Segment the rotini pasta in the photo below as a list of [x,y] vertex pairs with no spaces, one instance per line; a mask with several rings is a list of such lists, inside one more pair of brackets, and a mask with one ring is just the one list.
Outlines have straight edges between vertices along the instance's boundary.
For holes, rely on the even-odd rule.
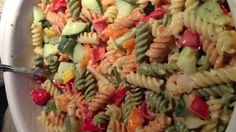
[[227,83],[234,81],[236,81],[236,68],[234,67],[231,67],[227,68],[221,68],[216,70],[212,70],[208,72],[206,71],[205,71],[201,73],[197,73],[191,76],[193,82],[193,86],[194,88],[205,87],[218,84]]
[[169,48],[171,44],[172,46],[173,42],[173,37],[170,33],[168,29],[168,28],[165,27],[161,25],[161,26],[158,27],[159,34],[157,36],[153,41],[155,41],[149,46],[151,47],[147,50],[146,55],[150,58],[148,59],[152,62],[162,62],[168,54],[169,52]]
[[127,74],[126,78],[129,83],[142,87],[152,90],[158,93],[160,93],[160,88],[163,83],[163,80],[154,78],[155,77],[145,76],[141,74],[138,74],[132,73],[128,75]]
[[33,14],[34,18],[31,27],[31,33],[32,45],[35,57],[32,61],[34,68],[40,68],[46,72],[47,78],[35,76],[34,81],[42,86],[32,90],[30,96],[35,105],[45,106],[39,118],[46,130],[50,132],[104,131],[111,132],[125,132],[129,131],[144,132],[193,132],[197,131],[208,132],[214,131],[221,132],[225,131],[230,121],[236,101],[235,89],[236,75],[236,33],[232,15],[225,0],[41,0],[40,4],[33,6]]
[[99,41],[100,39],[97,33],[93,32],[85,32],[82,34],[80,34],[79,38],[78,36],[78,41],[81,43],[95,44],[99,44]]

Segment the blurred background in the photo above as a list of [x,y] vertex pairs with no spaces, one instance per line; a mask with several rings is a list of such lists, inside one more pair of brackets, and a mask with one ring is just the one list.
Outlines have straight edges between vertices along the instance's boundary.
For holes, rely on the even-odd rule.
[[[8,105],[6,95],[5,88],[2,75],[2,72],[0,72],[0,105],[1,103],[0,110],[0,132],[16,132],[16,131],[10,112],[8,108]],[[4,3],[7,0],[0,0],[0,19],[1,17],[2,11]]]

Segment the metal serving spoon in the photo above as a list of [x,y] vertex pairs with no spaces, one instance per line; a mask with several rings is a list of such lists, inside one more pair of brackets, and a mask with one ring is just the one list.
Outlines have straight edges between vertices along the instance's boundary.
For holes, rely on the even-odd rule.
[[43,69],[37,68],[21,67],[16,67],[8,65],[2,64],[0,64],[0,71],[7,72],[12,72],[19,73],[30,74],[34,76],[45,76],[46,74],[46,73]]
[[230,11],[231,11],[234,22],[235,27],[236,25],[236,0],[227,0],[229,7],[230,7]]

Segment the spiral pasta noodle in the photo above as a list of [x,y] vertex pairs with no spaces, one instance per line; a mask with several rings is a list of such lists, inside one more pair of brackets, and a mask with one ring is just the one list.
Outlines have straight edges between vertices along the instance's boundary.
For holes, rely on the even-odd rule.
[[220,55],[224,54],[225,53],[232,54],[236,52],[235,41],[236,41],[235,36],[236,38],[236,32],[234,31],[224,31],[220,33],[219,34],[217,39],[216,48],[217,50]]
[[86,89],[85,84],[85,74],[84,76],[85,72],[83,73],[79,73],[78,70],[75,74],[75,82],[74,82],[77,89],[84,91]]
[[179,12],[183,11],[185,3],[185,0],[171,0],[171,2],[170,11],[172,15]]
[[78,37],[78,41],[81,43],[95,44],[99,44],[99,41],[100,39],[97,33],[93,32],[85,32],[79,35],[81,36]]
[[49,81],[51,80],[47,80],[41,85],[43,89],[44,88],[47,92],[49,92],[51,96],[56,97],[54,96],[60,95],[60,92],[57,88],[53,83],[54,82]]
[[115,88],[112,86],[110,84],[107,88],[107,90],[105,91],[98,92],[89,104],[89,108],[88,109],[93,112],[94,112],[104,107],[108,102],[111,96],[115,94]]
[[190,132],[190,131],[183,122],[179,121],[177,121],[176,126],[176,130],[180,132]]
[[142,14],[140,10],[139,9],[139,8],[136,9],[135,8],[131,15],[121,17],[116,19],[112,25],[111,25],[114,30],[116,30],[126,28],[132,27],[134,25],[135,21],[142,17],[143,17],[143,12]]
[[107,52],[106,52],[105,56],[108,57],[117,53],[118,52],[118,48],[115,43],[112,39],[109,39],[107,43],[107,47],[106,48]]
[[171,24],[170,22],[169,28],[171,33],[176,36],[177,35],[181,32],[183,31],[184,27],[183,16],[183,12],[179,12],[174,14],[173,13]]
[[169,51],[169,46],[173,44],[173,37],[169,31],[168,28],[165,27],[161,25],[161,27],[160,25],[158,29],[159,31],[159,35],[157,35],[157,37],[153,40],[154,42],[149,46],[151,47],[147,50],[146,55],[150,58],[148,59],[152,62],[162,62],[164,58],[168,55]]
[[80,8],[79,4],[80,6],[80,0],[67,0],[68,3],[67,6],[73,19],[76,20],[79,18]]
[[224,56],[219,54],[217,51],[216,46],[215,44],[207,40],[206,39],[203,43],[203,51],[205,51],[207,56],[208,56],[209,60],[209,61],[211,64],[212,65],[213,65],[215,69],[220,68],[225,66],[224,61]]
[[137,4],[142,8],[143,8],[147,7],[149,0],[137,0],[136,3]]
[[36,55],[33,61],[34,66],[36,67],[43,68],[44,66],[44,61],[42,56],[40,55]]
[[107,109],[108,108],[106,112],[106,114],[110,116],[111,119],[119,121],[122,119],[122,112],[120,108],[115,105],[107,105]]
[[150,34],[151,33],[149,33],[147,24],[142,23],[138,25],[137,28],[136,32],[136,36],[135,43],[136,41],[135,50],[136,62],[139,63],[143,62],[145,57],[145,53],[148,49],[150,44],[150,38],[149,40]]
[[91,22],[95,19],[97,19],[101,17],[101,15],[92,11],[92,10],[86,8],[82,8],[81,12],[80,13],[80,19],[81,19],[86,22]]
[[110,120],[109,124],[107,130],[108,128],[108,132],[110,130],[112,132],[127,132],[127,130],[124,124],[123,124],[117,120],[112,120],[114,119]]
[[86,71],[85,76],[85,80],[84,78],[85,84],[85,88],[86,86],[85,93],[85,98],[87,102],[91,102],[96,93],[96,80],[94,76],[88,71]]
[[197,0],[186,0],[185,3],[185,11],[187,12],[191,12],[195,10],[199,3],[199,1]]
[[137,69],[138,65],[137,63],[136,65],[136,61],[135,56],[134,54],[130,54],[132,55],[128,56],[129,58],[122,66],[122,70],[120,72],[122,77],[124,77],[133,72]]
[[145,76],[142,74],[138,74],[132,73],[128,75],[127,74],[126,78],[129,83],[142,87],[152,90],[158,93],[160,93],[160,88],[163,83],[163,80],[154,78],[155,77]]
[[125,98],[125,102],[122,107],[123,119],[124,124],[127,124],[128,123],[128,119],[132,109],[134,106],[138,106],[140,105],[143,98],[143,96],[144,92],[142,88],[138,87],[135,87],[133,88],[127,93]]
[[165,63],[161,64],[162,63],[153,63],[151,64],[143,63],[138,67],[137,71],[142,74],[150,76],[163,76],[170,75],[174,73],[176,71],[177,67],[176,65],[173,65]]
[[101,112],[100,112],[94,116],[93,121],[95,124],[104,124],[111,119],[110,118],[106,113],[107,112],[103,111]]
[[210,23],[205,20],[200,18],[200,17],[195,15],[194,12],[184,12],[183,16],[184,24],[186,27],[191,29],[197,32],[202,35],[205,39],[213,41],[213,42],[217,40],[217,38],[216,38],[218,34],[222,31],[223,31],[223,28]]
[[60,15],[52,12],[48,12],[47,16],[46,14],[46,19],[53,25],[52,28],[54,30],[59,33],[61,33],[61,32],[63,29],[66,23],[66,22],[63,16]]
[[149,124],[143,128],[144,130],[144,132],[151,132],[153,131],[158,132],[162,132],[167,128],[170,126],[172,119],[169,117],[165,115],[160,115],[156,117],[154,121],[149,122]]
[[150,109],[151,110],[156,113],[162,113],[162,114],[172,110],[173,108],[173,103],[171,98],[167,96],[166,97],[166,93],[164,96],[160,94],[158,94],[152,91],[146,91],[145,94],[147,100],[148,106]]
[[218,84],[227,83],[234,81],[236,81],[236,68],[234,67],[230,67],[226,68],[222,68],[215,70],[200,72],[193,75],[191,75],[191,76],[193,82],[193,86],[194,88],[198,88],[210,86]]
[[43,38],[43,30],[42,23],[40,22],[34,22],[34,24],[33,22],[31,26],[32,40],[32,45],[35,46],[42,46]]
[[40,117],[39,115],[38,119],[42,124],[43,125],[45,126],[47,132],[64,132],[65,130],[64,121],[65,123],[65,114],[61,113],[57,113],[53,111],[47,114],[46,112],[42,111]]
[[118,13],[118,11],[117,6],[113,5],[115,6],[110,6],[105,12],[103,17],[107,20],[109,21],[107,22],[113,23],[117,17]]
[[201,88],[197,90],[198,95],[205,97],[209,97],[211,96],[216,97],[220,97],[224,95],[226,93],[234,93],[235,90],[234,90],[232,85],[228,84],[223,84],[219,85],[212,86],[205,88]]
[[59,65],[58,61],[58,57],[53,55],[54,56],[50,56],[44,59],[44,62],[45,64],[48,68],[49,72],[54,73],[56,73],[58,69]]

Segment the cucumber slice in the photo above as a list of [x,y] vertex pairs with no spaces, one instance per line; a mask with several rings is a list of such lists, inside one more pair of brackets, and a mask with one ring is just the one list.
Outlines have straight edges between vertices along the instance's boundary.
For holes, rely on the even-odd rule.
[[82,0],[82,7],[90,9],[95,12],[98,13],[100,13],[101,15],[102,11],[102,7],[100,1],[101,0]]
[[56,106],[55,101],[56,100],[53,99],[49,100],[45,107],[45,112],[57,111],[55,110],[57,110]]
[[217,25],[222,26],[226,24],[230,23],[230,19],[229,16],[224,15],[224,14],[219,4],[216,2],[212,0],[209,0],[205,2],[197,8],[195,14],[206,20],[210,23]]
[[46,58],[52,55],[54,55],[58,53],[59,51],[57,47],[58,47],[58,44],[53,45],[51,44],[45,44],[44,46],[43,53],[43,57]]
[[58,48],[60,51],[70,56],[71,58],[73,55],[74,48],[77,43],[74,39],[66,37],[67,36],[62,36],[62,38],[60,40]]
[[136,1],[138,0],[123,0],[133,5],[136,5]]
[[80,62],[85,56],[85,49],[81,44],[77,44],[74,49],[73,58],[73,62],[76,63]]
[[59,73],[63,73],[69,70],[73,71],[74,73],[76,68],[75,65],[73,63],[65,62],[61,62],[59,66],[58,71]]
[[88,24],[85,23],[80,21],[75,21],[69,20],[71,21],[68,21],[64,28],[62,32],[62,35],[74,35],[78,34],[82,32],[87,28]]
[[118,17],[117,15],[118,18],[124,16],[130,15],[131,13],[135,7],[135,6],[123,0],[116,0],[116,4],[118,9]]
[[36,22],[43,20],[44,18],[43,13],[40,7],[36,6],[35,7],[34,5],[33,10],[34,21],[38,21]]
[[136,29],[135,28],[133,29],[129,32],[126,33],[122,36],[115,40],[115,44],[116,44],[118,48],[123,49],[123,43],[127,40],[132,38],[136,36],[135,35]]

